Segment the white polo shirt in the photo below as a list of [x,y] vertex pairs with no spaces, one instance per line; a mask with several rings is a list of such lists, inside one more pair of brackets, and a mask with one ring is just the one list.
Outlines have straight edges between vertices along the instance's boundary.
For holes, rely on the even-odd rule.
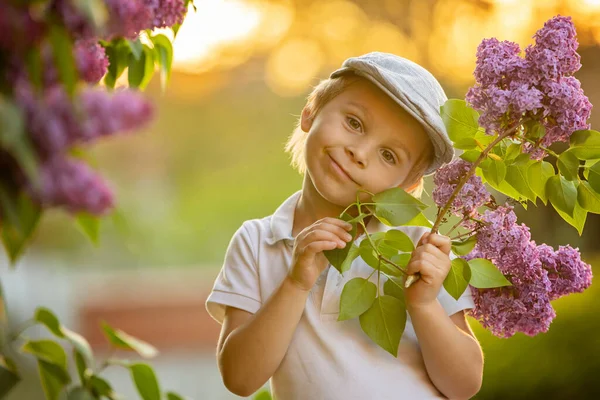
[[[427,399],[445,398],[433,385],[427,374],[416,335],[409,316],[399,345],[398,358],[394,357],[374,343],[361,329],[358,318],[337,323],[341,292],[346,282],[355,277],[367,278],[373,269],[358,257],[343,276],[333,267],[326,268],[311,291],[287,352],[271,380],[271,389],[276,400],[304,400]],[[207,311],[219,323],[223,322],[226,305],[255,313],[280,285],[291,266],[293,242],[292,231],[295,208],[302,192],[297,192],[286,200],[271,216],[244,222],[234,235],[227,250],[223,267],[206,302]],[[442,286],[438,299],[448,315],[474,306],[470,291],[466,290],[458,301],[451,297]],[[428,229],[424,227],[404,226],[396,228],[408,234],[415,244]],[[386,278],[381,274],[381,290]],[[369,278],[375,283],[378,273]],[[380,224],[382,230],[391,229]]]

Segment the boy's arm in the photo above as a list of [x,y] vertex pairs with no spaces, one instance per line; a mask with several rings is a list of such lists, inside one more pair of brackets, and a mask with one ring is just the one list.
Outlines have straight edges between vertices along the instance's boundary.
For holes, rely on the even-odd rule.
[[217,351],[218,364],[224,383],[228,390],[239,396],[249,396],[263,386],[275,372],[285,355],[291,341],[293,334],[302,315],[309,291],[300,287],[290,278],[286,277],[280,286],[260,309],[257,313],[253,315],[237,308],[227,307]]
[[442,305],[437,301],[429,305],[414,307],[408,305],[408,309],[415,332],[417,336],[428,373],[435,386],[447,397],[451,399],[468,399],[475,395],[481,388],[483,371],[483,355],[479,343],[473,336],[462,311],[448,317]]

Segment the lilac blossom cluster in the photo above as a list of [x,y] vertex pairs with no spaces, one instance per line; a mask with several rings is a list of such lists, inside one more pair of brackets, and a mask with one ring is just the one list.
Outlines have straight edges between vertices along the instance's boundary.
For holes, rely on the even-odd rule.
[[[109,15],[103,31],[99,31],[72,0],[50,0],[45,7],[34,12],[28,3],[8,1],[0,3],[0,69],[0,82],[11,89],[0,96],[8,95],[23,112],[25,127],[39,163],[39,181],[31,183],[9,151],[0,148],[0,164],[5,166],[1,180],[16,191],[24,189],[44,207],[62,207],[72,212],[85,211],[97,215],[104,214],[114,205],[112,194],[107,184],[85,163],[69,157],[69,152],[74,146],[87,145],[102,137],[129,132],[140,128],[152,118],[153,111],[150,103],[135,91],[121,90],[110,93],[105,90],[88,86],[98,83],[108,71],[109,63],[104,47],[99,44],[99,39],[110,40],[117,37],[134,39],[142,30],[167,27],[182,23],[186,10],[186,0],[103,0]],[[50,43],[46,39],[52,24],[65,27],[73,42],[73,54],[80,83],[72,95],[67,94],[60,81]],[[25,57],[32,50],[40,53],[42,87],[34,88]]]
[[[115,37],[135,38],[142,30],[166,27],[182,23],[186,10],[184,0],[105,0],[108,13],[107,31],[100,35],[103,38],[109,40]],[[76,37],[87,38],[98,36],[98,34],[85,16],[68,0],[54,0],[55,6],[68,28]]]
[[531,336],[547,331],[556,314],[550,301],[571,293],[581,292],[590,286],[592,277],[591,265],[582,262],[579,251],[568,246],[562,246],[556,251],[544,244],[538,246],[531,238],[529,228],[523,224],[519,225],[512,207],[502,206],[494,210],[488,210],[480,217],[483,223],[477,234],[477,245],[465,259],[484,258],[492,261],[512,284],[512,286],[486,289],[471,288],[475,306],[469,313],[498,337],[511,337],[518,331]]
[[469,89],[465,99],[471,106],[480,112],[479,124],[490,134],[499,134],[524,120],[538,121],[546,131],[544,138],[525,148],[539,160],[547,154],[536,149],[540,146],[546,147],[557,141],[567,141],[573,131],[590,128],[587,122],[591,114],[591,104],[581,88],[579,81],[571,75],[581,68],[580,57],[576,52],[578,45],[575,28],[570,17],[557,16],[549,20],[534,36],[536,44],[526,47],[525,57],[521,57],[521,51],[518,44],[507,41],[499,41],[494,38],[483,40],[478,48],[475,72],[476,85]]
[[[435,187],[432,194],[433,199],[438,206],[442,207],[447,203],[460,180],[471,168],[472,164],[461,159],[458,159],[439,168],[434,177],[434,181]],[[450,209],[453,214],[467,216],[473,214],[481,206],[490,200],[490,195],[479,176],[472,175],[466,182],[452,202]]]
[[107,187],[99,177],[95,177],[92,171],[82,163],[71,160],[65,155],[75,145],[91,143],[99,138],[119,133],[124,133],[140,127],[152,117],[152,108],[149,102],[134,92],[125,90],[111,93],[99,88],[88,88],[78,93],[74,102],[60,85],[56,85],[46,90],[43,97],[38,97],[28,84],[22,83],[15,92],[15,99],[24,111],[28,130],[37,153],[42,163],[41,186],[27,185],[32,196],[46,206],[64,206],[71,211],[85,211],[95,214],[107,212],[112,203]]

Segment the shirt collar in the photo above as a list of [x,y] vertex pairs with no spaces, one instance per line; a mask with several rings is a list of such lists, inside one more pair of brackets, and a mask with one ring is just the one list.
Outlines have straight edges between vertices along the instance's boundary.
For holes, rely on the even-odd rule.
[[270,221],[271,237],[267,239],[268,244],[274,244],[283,239],[294,240],[292,233],[295,210],[298,202],[301,196],[301,191],[297,191],[282,203],[272,216]]

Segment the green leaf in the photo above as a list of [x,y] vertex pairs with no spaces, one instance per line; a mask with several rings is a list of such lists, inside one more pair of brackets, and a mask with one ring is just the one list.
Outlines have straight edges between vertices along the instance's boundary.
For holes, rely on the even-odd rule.
[[78,386],[70,390],[67,397],[67,400],[93,400],[97,399],[93,396],[93,394],[83,387],[79,386]]
[[76,362],[82,362],[85,367],[84,369],[88,367],[93,368],[94,360],[92,350],[88,342],[79,334],[70,330],[62,325],[54,313],[49,309],[42,307],[37,307],[34,320],[45,325],[55,336],[65,339],[71,343],[82,358],[82,360],[78,361],[76,356]]
[[70,377],[68,374],[66,369],[54,364],[38,359],[38,369],[42,386],[45,394],[46,400],[58,400],[62,391],[70,381]]
[[154,53],[152,49],[145,45],[144,44],[143,53],[138,61],[133,55],[130,57],[128,73],[128,81],[130,87],[137,88],[144,90],[151,79],[154,72]]
[[507,171],[507,167],[502,160],[488,159],[480,165],[482,169],[484,175],[487,181],[498,185],[505,179]]
[[424,210],[427,206],[417,199],[400,188],[396,187],[391,189],[386,190],[373,196],[373,200],[375,203],[375,213],[378,217],[390,222],[392,225],[399,226],[413,219]]
[[14,157],[20,167],[24,172],[28,180],[35,185],[39,185],[38,166],[37,157],[29,135],[25,127],[25,117],[21,108],[13,102],[0,94],[0,147]]
[[548,162],[542,161],[537,161],[530,166],[527,171],[527,179],[529,186],[534,193],[541,199],[544,204],[548,204],[547,203],[548,198],[546,188],[546,184],[549,178],[555,175],[555,170],[552,164]]
[[59,344],[52,340],[43,339],[45,340],[28,341],[21,347],[21,352],[32,354],[38,359],[58,366],[62,368],[66,371],[67,367],[67,360],[65,351]]
[[486,259],[482,258],[476,258],[468,261],[471,271],[471,278],[469,283],[474,287],[482,289],[485,288],[491,288],[505,286],[512,286],[512,285],[493,263]]
[[41,214],[41,208],[36,204],[24,193],[20,193],[16,194],[7,190],[0,181],[0,206],[5,218],[1,227],[2,242],[8,254],[12,264],[15,264],[21,255],[38,224]]
[[588,212],[589,211],[585,210],[576,200],[574,209],[573,216],[568,215],[568,214],[560,210],[555,208],[558,214],[568,223],[572,226],[576,228],[576,229],[581,237],[583,230],[587,217]]
[[573,133],[570,138],[570,147],[569,151],[573,153],[578,159],[583,160],[596,159],[600,158],[600,132],[592,130],[581,130]]
[[384,295],[376,298],[376,299],[368,310],[359,317],[360,324],[362,329],[375,343],[395,357],[397,357],[399,342],[405,328],[407,318],[406,309],[402,301],[390,295]]
[[377,269],[379,265],[378,257],[375,251],[369,242],[368,238],[364,238],[361,242],[359,246],[359,254],[362,259],[370,266],[374,269]]
[[399,251],[406,252],[410,252],[414,250],[414,245],[412,241],[409,236],[405,233],[399,230],[392,229],[387,231],[386,232],[383,241],[387,244],[391,246],[395,249]]
[[[269,391],[265,389],[264,389],[258,393],[257,394],[254,399],[263,400],[271,400],[272,398]],[[167,400],[184,400],[184,398],[176,393],[172,392],[167,392],[166,395],[167,396]],[[268,396],[268,398],[265,394],[264,395],[265,391]]]
[[136,352],[144,358],[151,358],[157,355],[158,351],[151,345],[120,330],[113,328],[105,322],[102,322],[102,328],[106,336],[109,340],[111,344],[118,348]]
[[88,374],[91,374],[91,369],[88,369],[84,356],[76,349],[73,349],[73,357],[75,361],[76,367],[80,381],[82,385],[86,383],[88,379]]
[[418,215],[409,221],[402,225],[407,226],[423,226],[431,228],[433,225],[425,216],[423,213],[419,213]]
[[[271,394],[268,389],[264,388],[258,392],[253,398],[253,400],[272,400],[272,398]],[[168,399],[171,400],[180,400],[175,398],[173,399]]]
[[96,375],[91,375],[89,379],[89,383],[90,387],[96,396],[102,396],[107,397],[110,399],[116,399],[117,397],[111,386],[107,381],[100,377]]
[[362,314],[371,307],[377,295],[377,286],[372,282],[363,278],[353,278],[344,285],[340,299],[340,309],[338,321],[348,320],[356,317]]
[[170,78],[172,62],[173,58],[173,47],[171,41],[164,35],[161,34],[150,37],[154,45],[154,49],[157,61],[159,65],[161,74],[161,87],[163,91],[165,90]]
[[598,192],[600,192],[600,162],[596,162],[586,169],[588,182],[593,189]]
[[127,42],[131,50],[131,53],[133,57],[136,61],[140,60],[144,52],[144,46],[140,40],[140,38],[139,37],[134,40],[128,40]]
[[580,164],[579,160],[572,151],[567,150],[562,153],[558,158],[557,163],[558,168],[560,172],[565,178],[565,179],[573,181],[578,179],[578,173]]
[[161,400],[161,393],[157,379],[153,370],[148,364],[141,363],[130,364],[129,368],[131,372],[132,378],[138,391],[138,392],[143,400]]
[[384,294],[394,297],[401,301],[404,307],[406,304],[404,288],[404,283],[401,278],[393,277],[389,277],[384,284]]
[[360,250],[359,246],[358,246],[353,243],[350,247],[350,251],[349,251],[347,256],[343,263],[341,265],[339,272],[343,274],[345,272],[351,269],[352,262],[360,255]]
[[110,88],[114,88],[115,83],[128,65],[131,54],[131,49],[127,42],[123,39],[118,39],[113,41],[112,41],[110,45],[106,47],[105,51],[109,61],[108,71],[104,78],[105,85]]
[[577,188],[577,200],[583,209],[596,214],[600,214],[600,194],[593,189],[588,182],[581,181]]
[[454,142],[458,142],[462,140],[474,137],[479,129],[478,118],[479,120],[479,114],[475,110],[468,106],[464,100],[454,99],[448,99],[441,108],[440,113],[450,138]]
[[92,243],[97,246],[99,242],[99,234],[100,218],[94,215],[84,212],[80,212],[75,217],[77,223],[81,229]]
[[21,379],[18,373],[14,362],[10,359],[0,355],[0,398],[3,398]]
[[549,178],[546,185],[546,190],[550,201],[554,208],[563,212],[573,218],[575,205],[577,198],[577,189],[574,182],[567,180],[560,175],[556,175]]
[[411,258],[412,254],[410,253],[402,253],[394,256],[391,259],[394,263],[402,267],[406,267],[408,264]]
[[77,69],[73,51],[73,42],[67,30],[60,25],[56,24],[50,24],[49,36],[50,42],[52,46],[54,63],[58,73],[60,80],[64,85],[66,90],[70,95],[74,94],[78,77]]
[[522,153],[522,145],[519,143],[511,143],[507,148],[506,152],[504,156],[505,162],[509,162],[515,160],[516,157]]
[[473,249],[477,243],[477,236],[473,235],[462,241],[458,241],[456,240],[451,242],[451,247],[452,251],[455,255],[462,256],[469,254]]
[[478,159],[482,152],[481,150],[470,150],[463,152],[460,156],[460,158],[471,163],[473,163]]
[[44,307],[38,307],[35,313],[34,320],[45,325],[53,334],[61,338],[65,337],[61,330],[61,325],[58,319],[53,312]]
[[507,171],[505,179],[507,183],[519,193],[519,195],[524,197],[529,200],[535,203],[536,196],[534,192],[530,189],[527,179],[527,173],[528,169],[532,163],[524,162],[520,162],[516,161],[515,164],[511,165],[507,167]]
[[[330,264],[336,268],[341,273],[343,273],[349,269],[353,260],[358,256],[358,249],[355,250],[353,242],[347,242],[345,248],[336,248],[331,250],[327,250],[323,252]],[[357,226],[356,222],[349,222],[353,225],[351,231],[349,232],[353,239],[355,238],[357,231]],[[348,222],[354,219],[350,214],[344,213],[341,217],[341,219]],[[350,259],[349,257],[354,257]]]
[[471,273],[469,265],[466,261],[461,258],[456,258],[451,261],[451,268],[443,283],[445,290],[457,301],[466,289],[471,278]]

